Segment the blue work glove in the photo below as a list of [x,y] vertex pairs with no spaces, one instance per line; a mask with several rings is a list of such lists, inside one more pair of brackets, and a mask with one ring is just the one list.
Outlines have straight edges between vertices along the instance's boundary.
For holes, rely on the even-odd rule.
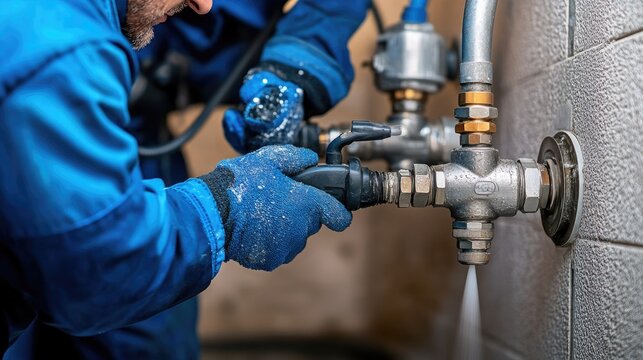
[[318,232],[322,224],[335,231],[342,231],[350,225],[353,216],[341,203],[327,193],[289,178],[318,163],[318,155],[310,150],[287,145],[284,146],[269,146],[244,156],[221,161],[213,172],[202,177],[213,193],[224,225],[226,237],[225,251],[227,260],[235,260],[246,268],[270,271],[283,264],[288,263],[304,249],[308,237]]
[[224,115],[223,124],[225,136],[234,149],[243,154],[270,145],[292,144],[302,123],[304,114],[303,103],[303,90],[293,83],[283,80],[272,72],[263,70],[250,70],[240,90],[240,96],[245,106],[243,112],[236,109],[228,109]]

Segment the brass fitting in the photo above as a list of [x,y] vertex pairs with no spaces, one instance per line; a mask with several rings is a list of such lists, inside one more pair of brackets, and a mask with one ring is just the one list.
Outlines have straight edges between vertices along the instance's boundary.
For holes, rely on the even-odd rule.
[[496,127],[495,123],[489,121],[481,120],[466,120],[460,122],[456,124],[455,129],[456,133],[462,134],[469,133],[485,133],[492,134],[496,132]]
[[394,101],[412,100],[417,101],[425,102],[428,96],[426,92],[421,91],[413,89],[399,89],[392,92],[392,97]]
[[320,146],[321,147],[325,149],[331,141],[329,132],[321,132],[319,135],[318,139]]
[[459,94],[458,99],[459,106],[474,105],[481,105],[494,106],[494,98],[493,93],[489,92],[465,92]]
[[496,131],[496,126],[493,121],[498,115],[497,108],[493,107],[494,101],[494,97],[493,92],[471,91],[460,93],[458,97],[459,107],[455,109],[454,113],[456,118],[460,121],[455,127],[455,132],[461,134],[461,140],[460,142],[462,146],[490,146],[492,142],[492,136]]

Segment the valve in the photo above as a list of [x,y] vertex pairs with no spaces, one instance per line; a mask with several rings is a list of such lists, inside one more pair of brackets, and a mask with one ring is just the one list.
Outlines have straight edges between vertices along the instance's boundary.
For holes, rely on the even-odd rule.
[[[456,42],[448,50],[442,36],[436,32],[430,22],[423,20],[416,22],[403,21],[387,30],[378,37],[376,49],[370,64],[374,74],[377,88],[389,94],[391,101],[391,113],[387,120],[387,125],[401,128],[401,136],[378,141],[358,142],[347,148],[347,153],[362,160],[381,159],[385,160],[391,170],[412,169],[414,163],[438,164],[448,162],[451,149],[459,146],[459,137],[454,130],[457,121],[452,118],[443,117],[429,122],[424,115],[427,102],[430,95],[439,91],[448,80],[456,78],[459,61],[458,46]],[[320,128],[315,124],[308,123],[302,127],[296,137],[295,145],[315,150],[318,154],[323,155],[328,144],[347,129],[340,127]]]
[[570,245],[576,235],[582,209],[582,196],[583,186],[581,149],[574,135],[568,132],[561,132],[544,140],[537,161],[529,158],[514,160],[500,158],[497,149],[487,146],[464,146],[451,152],[451,162],[441,165],[413,164],[411,169],[401,169],[395,172],[376,172],[362,166],[358,158],[351,158],[347,164],[343,164],[342,149],[355,142],[385,139],[398,133],[398,129],[384,125],[361,121],[354,121],[350,131],[339,136],[328,146],[327,155],[328,164],[308,168],[294,179],[327,192],[344,204],[350,211],[385,203],[396,204],[399,208],[443,207],[449,209],[454,220],[452,224],[453,237],[457,239],[458,259],[462,264],[483,265],[490,261],[490,248],[494,233],[493,223],[497,218],[514,216],[517,212],[532,213],[540,211],[544,229],[558,246]]
[[383,185],[386,181],[387,174],[374,171],[362,166],[360,160],[356,158],[350,158],[347,164],[343,164],[342,150],[347,146],[355,142],[359,142],[385,139],[400,134],[399,128],[365,121],[352,121],[351,131],[342,133],[329,144],[326,151],[326,158],[327,164],[315,166],[307,169],[293,178],[298,181],[317,188],[326,192],[342,203],[350,210],[355,210],[387,202]]

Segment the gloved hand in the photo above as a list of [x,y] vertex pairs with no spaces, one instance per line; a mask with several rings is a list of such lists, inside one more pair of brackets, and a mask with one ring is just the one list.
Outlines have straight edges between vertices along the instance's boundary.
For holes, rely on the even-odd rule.
[[228,109],[224,115],[223,124],[225,136],[234,149],[243,154],[267,145],[292,144],[301,125],[304,114],[303,103],[303,90],[293,83],[283,80],[272,72],[261,70],[251,70],[247,76],[240,90],[240,96],[245,105],[243,113],[236,109]]
[[226,235],[226,260],[235,260],[246,268],[270,271],[281,265],[289,262],[304,249],[308,237],[319,231],[322,224],[335,231],[342,231],[350,225],[352,215],[342,204],[328,194],[315,188],[298,182],[288,177],[297,174],[306,168],[317,164],[319,158],[312,150],[287,146],[269,146],[244,156],[222,161],[213,172],[202,177],[212,191],[221,215]]

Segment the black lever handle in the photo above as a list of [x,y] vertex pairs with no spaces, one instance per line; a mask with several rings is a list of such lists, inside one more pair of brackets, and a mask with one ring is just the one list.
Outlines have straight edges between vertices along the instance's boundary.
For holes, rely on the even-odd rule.
[[393,128],[387,125],[366,121],[353,121],[350,131],[342,134],[331,142],[328,146],[326,152],[326,162],[330,165],[337,165],[343,163],[342,154],[342,149],[356,141],[362,141],[381,140],[395,135],[399,135],[401,129],[397,128]]
[[353,121],[350,131],[342,134],[329,144],[326,153],[327,164],[309,168],[293,178],[298,181],[325,191],[342,203],[350,210],[355,210],[384,202],[383,195],[383,181],[382,174],[361,166],[360,161],[356,158],[351,158],[348,164],[343,164],[341,152],[343,148],[357,141],[381,140],[400,133],[400,129],[381,124],[364,121]]

